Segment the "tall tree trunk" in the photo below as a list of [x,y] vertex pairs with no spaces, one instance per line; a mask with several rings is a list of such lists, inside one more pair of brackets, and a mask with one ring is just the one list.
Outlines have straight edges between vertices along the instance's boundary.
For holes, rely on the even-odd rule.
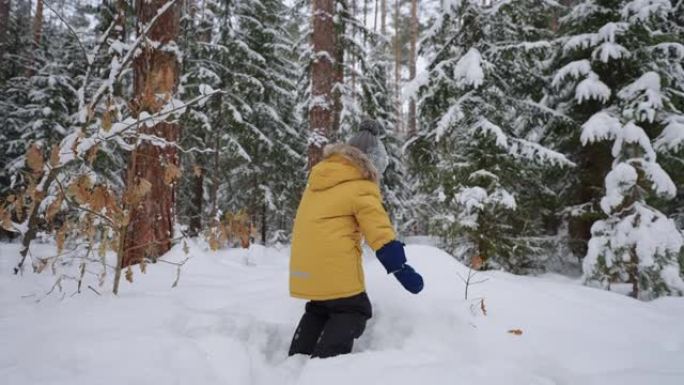
[[[214,135],[214,146],[213,167],[213,171],[211,174],[211,182],[212,186],[210,192],[210,199],[212,203],[211,210],[209,215],[210,221],[210,226],[215,226],[219,223],[216,222],[216,217],[218,213],[218,192],[220,181],[220,139],[221,139],[218,130]],[[215,99],[218,123],[223,121],[223,94],[218,94]]]
[[44,16],[43,15],[43,0],[37,0],[35,13],[31,27],[32,39],[32,47],[30,48],[30,52],[33,58],[32,62],[29,65],[26,70],[27,77],[31,77],[35,74],[35,70],[38,66],[37,60],[38,52],[40,46],[40,42],[42,37],[43,23]]
[[[115,20],[115,29],[113,35],[114,38],[123,44],[125,44],[126,40],[126,13],[127,5],[126,0],[117,0]],[[116,96],[122,96],[123,93],[121,84],[114,85],[119,89],[114,92]],[[113,54],[118,60],[119,54],[116,50],[113,50],[114,54]]]
[[375,0],[374,5],[374,19],[373,23],[374,23],[373,27],[373,31],[376,32],[377,32],[378,12],[378,4],[379,0]]
[[312,38],[314,57],[312,68],[312,90],[311,94],[312,102],[309,113],[311,135],[309,140],[308,157],[308,168],[312,167],[321,160],[323,148],[332,133],[334,121],[333,86],[336,81],[336,74],[333,62],[337,54],[335,37],[334,10],[335,0],[314,0],[312,5],[313,33]]
[[387,7],[387,3],[386,5],[387,0],[381,0],[381,31],[382,35],[386,35],[386,21]]
[[610,146],[604,143],[596,143],[586,146],[581,146],[577,155],[578,163],[576,168],[579,178],[578,182],[572,186],[574,198],[573,204],[583,204],[587,203],[592,206],[589,211],[577,216],[570,216],[568,232],[571,238],[570,247],[574,254],[579,258],[583,258],[587,252],[588,241],[591,237],[591,228],[596,220],[603,216],[598,204],[603,194],[605,178],[610,169],[613,158],[611,154]]
[[628,282],[632,284],[632,290],[628,295],[638,300],[639,296],[639,258],[636,251],[636,247],[632,247],[629,252],[630,256],[630,260],[628,264]]
[[[410,26],[411,30],[409,58],[409,77],[412,82],[415,78],[416,74],[416,52],[418,29],[417,0],[411,0],[411,19]],[[408,131],[411,136],[416,133],[416,103],[415,99],[412,95],[409,102]]]
[[10,19],[11,0],[0,0],[0,47],[7,41],[7,37],[6,37]]
[[41,36],[42,38],[43,20],[44,19],[43,12],[43,0],[37,0],[35,13],[33,23],[33,44],[36,49],[40,46]]
[[395,13],[394,17],[395,33],[394,45],[395,51],[395,109],[397,114],[396,131],[400,132],[402,128],[401,105],[400,91],[401,73],[401,63],[402,57],[400,35],[400,28],[399,24],[400,12],[400,0],[395,0]]
[[[363,23],[364,29],[367,28],[367,14],[368,0],[363,0]],[[364,34],[364,39],[367,34],[365,32]]]
[[[356,100],[356,83],[357,79],[356,72],[357,63],[356,56],[352,56],[351,75],[351,84],[352,100]],[[352,3],[352,20],[357,20],[357,0],[350,0]],[[356,41],[355,36],[356,38],[357,27],[354,25],[352,25],[352,40]]]
[[204,171],[200,165],[195,165],[193,172],[193,194],[190,213],[189,227],[188,230],[190,236],[196,236],[200,234],[202,227],[202,219],[204,195]]
[[[190,214],[188,231],[190,236],[198,236],[201,232],[203,227],[204,199],[204,184],[207,166],[210,160],[203,154],[197,154],[193,168],[193,178],[192,176],[193,189],[190,207]],[[208,43],[211,39],[211,34],[212,28],[208,27],[204,19],[204,10],[202,10],[202,16],[198,17],[199,4],[199,0],[184,0],[186,8],[187,16],[181,17],[188,17],[190,21],[200,20],[199,27],[199,34],[193,37],[203,43]],[[184,28],[184,39],[187,40],[191,38],[189,35],[193,32],[198,32],[192,28]],[[204,143],[209,143],[213,138],[214,133],[207,133],[204,137]],[[219,117],[220,115],[220,103],[219,105]],[[218,164],[215,169],[218,170]]]
[[336,140],[336,134],[339,132],[341,124],[341,113],[343,108],[342,97],[342,91],[344,87],[344,63],[345,45],[343,39],[346,32],[346,21],[349,16],[347,3],[347,0],[336,0],[338,5],[334,8],[338,11],[336,15],[337,21],[334,26],[335,55],[334,56],[334,80],[332,96],[333,96],[333,125],[328,137],[330,141]]
[[268,229],[267,224],[268,226],[267,219],[267,206],[266,202],[262,202],[261,213],[261,233],[262,243],[265,247],[267,240]]
[[[144,257],[157,257],[170,249],[173,235],[175,194],[174,183],[165,184],[164,175],[167,167],[178,167],[179,161],[175,146],[171,145],[161,146],[143,140],[132,154],[138,158],[130,160],[127,172],[132,174],[133,185],[138,185],[143,179],[151,184],[151,189],[141,202],[131,209],[129,226],[125,238],[125,253],[123,259],[124,266],[140,262]],[[160,45],[154,47],[149,44],[142,45],[141,53],[133,61],[135,98],[132,104],[137,107],[135,113],[145,112],[152,114],[159,112],[176,91],[179,73],[179,60],[172,50],[163,50],[175,40],[179,33],[181,2],[176,2],[160,15],[148,33],[147,39]],[[140,133],[159,137],[169,142],[178,142],[181,130],[177,123],[162,122],[151,127],[141,124],[139,128]],[[136,0],[136,12],[139,25],[144,26],[167,4],[167,0]],[[129,184],[128,188],[135,188]]]

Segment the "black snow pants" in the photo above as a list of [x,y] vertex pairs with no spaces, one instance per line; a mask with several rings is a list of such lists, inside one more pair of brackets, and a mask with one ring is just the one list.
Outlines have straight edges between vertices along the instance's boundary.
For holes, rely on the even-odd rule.
[[330,300],[318,301],[313,300],[306,303],[305,313],[302,317],[296,330],[289,351],[289,355],[304,354],[314,357],[323,358],[350,353],[353,346],[354,339],[360,337],[365,329],[366,321],[372,317],[372,310],[368,295],[364,292],[354,296]]

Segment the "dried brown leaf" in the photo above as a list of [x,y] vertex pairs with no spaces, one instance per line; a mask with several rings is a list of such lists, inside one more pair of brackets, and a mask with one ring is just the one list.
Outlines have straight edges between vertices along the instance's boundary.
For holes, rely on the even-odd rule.
[[108,245],[107,238],[103,236],[103,238],[99,244],[98,251],[98,255],[100,258],[104,258],[106,254],[107,246]]
[[164,183],[168,185],[169,185],[179,178],[180,178],[181,174],[181,172],[180,168],[175,165],[171,163],[166,166],[164,172]]
[[483,263],[483,259],[480,255],[476,255],[471,258],[470,267],[474,270],[478,270],[482,267]]
[[211,250],[214,251],[218,250],[220,245],[219,242],[218,238],[215,233],[216,232],[212,231],[209,236],[209,245]]
[[484,299],[483,297],[480,301],[480,308],[484,316],[487,316],[487,310],[485,304]]
[[107,202],[107,198],[108,192],[105,186],[99,185],[94,188],[89,201],[90,206],[92,210],[99,213],[106,206]]
[[67,225],[65,224],[58,230],[56,236],[57,252],[58,256],[63,251],[65,242],[66,235]]
[[40,150],[37,145],[33,144],[29,147],[26,156],[26,163],[29,168],[33,173],[37,174],[41,172],[43,168],[44,162],[43,156]]
[[128,282],[132,283],[133,281],[133,272],[130,265],[129,265],[126,270],[125,274],[125,278]]
[[92,165],[94,162],[96,158],[99,151],[99,146],[95,145],[88,150],[86,154],[86,159],[88,163]]
[[47,259],[41,258],[37,258],[36,262],[34,266],[35,272],[39,274],[43,272],[46,267],[48,266],[48,263]]
[[102,127],[104,132],[108,132],[111,129],[112,125],[112,114],[110,110],[108,110],[104,112],[102,119]]
[[524,332],[520,329],[510,329],[512,330],[508,330],[508,333],[518,336],[522,335],[523,333]]
[[58,144],[54,144],[52,148],[50,155],[50,158],[49,163],[51,167],[56,167],[59,165],[60,161],[60,147]]
[[4,207],[0,206],[0,226],[4,229],[10,232],[13,232],[14,230],[10,211],[8,210]]
[[147,194],[151,191],[152,184],[144,178],[140,178],[137,184],[130,186],[127,190],[125,194],[125,202],[131,205],[134,205],[140,202],[144,197]]
[[200,165],[196,164],[194,165],[193,166],[193,175],[196,177],[200,177],[202,174],[203,173],[202,168]]
[[24,218],[24,210],[26,203],[26,196],[25,191],[22,191],[22,192],[18,197],[14,205],[14,210],[16,217],[19,222],[22,222]]
[[137,193],[141,195],[142,196],[144,196],[150,192],[152,186],[150,182],[143,178],[141,178],[138,184],[138,188]]
[[86,204],[90,202],[92,193],[91,194],[92,183],[90,179],[87,175],[83,175],[75,181],[71,183],[67,189],[69,194],[73,196],[77,203],[82,204]]
[[51,222],[55,215],[60,211],[63,201],[63,195],[59,194],[57,198],[48,206],[46,213],[46,220],[48,223]]

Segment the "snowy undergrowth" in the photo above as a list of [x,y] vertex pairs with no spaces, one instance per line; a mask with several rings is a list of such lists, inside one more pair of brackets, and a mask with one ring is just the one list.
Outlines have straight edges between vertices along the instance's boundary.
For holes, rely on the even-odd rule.
[[[408,245],[408,260],[425,277],[426,289],[416,297],[408,293],[370,256],[365,259],[367,286],[375,314],[351,355],[324,360],[285,356],[291,337],[305,302],[289,298],[287,283],[288,249],[262,248],[208,251],[203,244],[190,244],[191,260],[184,266],[178,287],[170,289],[176,273],[174,266],[163,264],[150,265],[144,277],[136,271],[134,284],[124,283],[119,299],[109,294],[97,295],[89,290],[74,296],[54,294],[35,302],[55,281],[48,275],[27,274],[22,278],[11,275],[11,267],[19,245],[0,244],[0,376],[3,384],[289,384],[502,384],[511,385],[584,384],[684,384],[684,327],[684,298],[664,298],[644,303],[617,294],[580,286],[579,282],[551,275],[539,278],[515,276],[499,272],[481,273],[490,280],[470,288],[471,301],[463,301],[463,285],[457,274],[467,275],[467,269],[441,250],[426,245]],[[179,246],[164,257],[169,260],[183,260],[185,255]],[[487,314],[483,316],[478,299],[483,296]],[[510,334],[510,329],[521,329],[522,335]]]

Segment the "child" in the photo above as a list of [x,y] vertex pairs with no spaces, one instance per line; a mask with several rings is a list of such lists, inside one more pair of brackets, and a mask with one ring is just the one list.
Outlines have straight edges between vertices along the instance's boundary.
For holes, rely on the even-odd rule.
[[416,295],[423,287],[422,277],[407,265],[402,243],[398,242],[389,218],[383,207],[378,182],[387,164],[387,153],[377,137],[382,127],[376,121],[363,121],[358,132],[347,144],[328,145],[324,151],[324,159],[312,169],[295,218],[290,263],[290,292],[293,297],[308,299],[303,316],[295,332],[288,355],[303,354],[323,358],[351,352],[354,339],[360,337],[365,328],[366,322],[372,315],[371,305],[365,291],[361,244],[362,234],[388,273],[392,273],[407,290]]

